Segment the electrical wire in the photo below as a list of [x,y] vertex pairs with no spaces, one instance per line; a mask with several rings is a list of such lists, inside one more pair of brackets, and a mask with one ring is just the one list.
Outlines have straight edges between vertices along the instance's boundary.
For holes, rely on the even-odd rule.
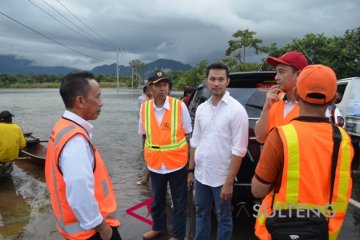
[[28,1],[43,12],[56,21],[67,28],[76,33],[80,35],[86,39],[91,41],[97,44],[97,42],[96,42],[80,32],[78,32],[78,31],[74,29],[70,26],[64,23],[58,19],[53,16],[45,10],[38,5],[33,2],[32,0],[28,0]]
[[65,16],[54,7],[44,0],[41,1],[44,3],[59,15],[65,19],[70,23],[73,25],[79,30],[85,34],[89,35],[89,37],[93,38],[94,39],[92,40],[96,42],[96,38],[95,40],[90,34],[85,31],[80,27],[68,18]]
[[89,26],[84,22],[75,14],[60,1],[58,0],[56,0],[59,4],[73,16],[82,24],[88,29],[102,39],[110,48],[114,48],[115,44],[113,43],[109,40],[104,37],[95,31]]
[[0,14],[4,16],[22,26],[49,40],[70,50],[75,52],[81,55],[91,58],[97,59],[101,61],[100,59],[93,57],[87,54],[81,52],[60,42],[50,37],[46,36],[46,35],[41,33],[34,29],[15,19],[0,11]]

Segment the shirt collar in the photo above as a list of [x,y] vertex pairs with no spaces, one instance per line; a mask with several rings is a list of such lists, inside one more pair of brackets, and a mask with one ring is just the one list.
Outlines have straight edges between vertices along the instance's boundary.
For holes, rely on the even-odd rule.
[[329,118],[327,117],[323,117],[307,116],[300,116],[293,119],[294,120],[306,122],[322,122],[329,123]]
[[94,128],[94,126],[84,119],[78,115],[68,110],[65,110],[63,117],[73,121],[81,126],[86,130],[90,137],[90,138],[92,137],[92,133]]
[[283,92],[282,100],[286,103],[297,103],[296,99],[292,101],[288,101],[288,98],[286,94],[284,93]]
[[169,97],[167,96],[165,100],[165,102],[162,108],[160,108],[156,107],[155,103],[155,99],[153,102],[153,105],[154,109],[160,109],[165,108],[166,110],[170,110]]
[[[230,98],[230,94],[227,90],[224,95],[221,100],[220,100],[218,104],[221,102],[224,102],[225,104],[229,104]],[[211,96],[208,101],[209,103],[210,105],[212,101],[212,99],[213,97]]]

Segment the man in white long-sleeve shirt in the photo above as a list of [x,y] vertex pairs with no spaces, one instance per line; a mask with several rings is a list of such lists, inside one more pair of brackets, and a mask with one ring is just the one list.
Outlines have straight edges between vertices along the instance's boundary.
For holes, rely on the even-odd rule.
[[212,95],[210,99],[200,105],[197,109],[195,117],[194,129],[191,140],[190,157],[188,179],[190,185],[194,180],[194,170],[195,172],[195,191],[196,227],[195,240],[210,240],[211,228],[211,210],[214,202],[218,224],[217,235],[217,239],[226,240],[230,240],[232,235],[232,217],[231,202],[234,180],[242,162],[242,158],[246,155],[248,143],[248,116],[246,111],[243,106],[225,90],[230,80],[227,66],[221,63],[213,63],[207,67],[206,83],[209,90]]
[[121,238],[117,228],[121,223],[115,218],[116,200],[110,179],[102,159],[97,149],[91,142],[93,127],[88,121],[97,119],[103,105],[101,98],[100,86],[90,72],[74,72],[65,76],[61,83],[60,92],[66,108],[63,115],[54,125],[49,142],[45,170],[46,179],[55,216],[58,230],[67,239],[108,239],[117,240]]

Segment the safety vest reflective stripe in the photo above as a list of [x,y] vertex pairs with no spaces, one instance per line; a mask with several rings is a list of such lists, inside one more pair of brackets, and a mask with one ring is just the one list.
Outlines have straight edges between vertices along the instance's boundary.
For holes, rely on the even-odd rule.
[[157,145],[151,145],[146,143],[145,146],[153,151],[168,151],[178,149],[182,147],[187,143],[186,138],[183,138],[180,142],[176,144],[162,145],[161,146]]
[[171,138],[171,144],[163,145],[155,145],[152,143],[151,118],[151,107],[153,103],[154,100],[152,99],[149,101],[145,102],[145,126],[147,136],[145,144],[145,147],[152,151],[167,151],[174,150],[178,149],[182,147],[186,144],[186,136],[182,139],[177,139],[177,134],[179,127],[179,123],[178,119],[179,113],[179,107],[181,107],[181,104],[179,104],[179,100],[173,98],[171,98],[170,102],[172,110],[173,109],[171,117],[171,130],[170,128],[171,135],[170,140]]
[[[145,102],[145,126],[151,126],[151,119],[150,115],[151,111],[151,104],[153,104],[153,100],[152,100]],[[151,127],[146,127],[146,136],[147,134],[146,141],[145,145],[152,145],[152,134]]]
[[347,203],[347,194],[348,190],[349,182],[351,179],[350,173],[349,169],[351,164],[351,159],[352,161],[350,154],[351,150],[349,145],[344,143],[349,142],[351,142],[350,141],[347,134],[346,134],[344,129],[339,127],[342,137],[343,141],[342,141],[340,146],[342,155],[342,159],[340,162],[340,169],[339,173],[340,175],[339,180],[339,184],[337,196],[337,199],[334,199],[334,203],[337,207],[342,208],[344,204],[345,205],[347,206],[346,201]]
[[173,145],[176,144],[176,135],[178,128],[178,123],[177,119],[179,110],[178,106],[177,101],[176,99],[172,99],[171,104],[172,105],[171,108],[175,110],[172,111],[171,120],[172,124],[171,125],[171,142]]
[[300,166],[299,159],[299,147],[298,140],[296,131],[293,125],[290,124],[282,127],[284,132],[287,139],[288,148],[284,148],[286,154],[288,158],[287,170],[286,201],[290,204],[297,203],[298,199],[299,185],[299,170]]
[[[59,214],[59,219],[55,218],[57,223],[58,227],[62,229],[62,231],[68,234],[80,233],[84,231],[84,229],[80,227],[80,223],[77,221],[65,225],[64,220],[64,216],[63,209],[60,207],[58,208]],[[54,140],[54,146],[53,144],[54,151],[55,153],[55,147],[56,149],[57,145],[62,138],[64,136],[68,133],[76,128],[76,126],[72,125],[70,125],[61,130],[58,134]],[[53,181],[55,189],[55,193],[57,205],[58,206],[61,206],[59,192],[57,189],[59,189],[58,182],[56,178],[57,165],[53,164],[52,163]],[[106,197],[109,193],[109,186],[108,186],[106,181],[104,179],[101,183],[102,189]],[[114,212],[102,217],[106,218],[111,218],[115,219],[115,212]]]
[[[64,223],[64,219],[62,209],[63,208],[59,207],[58,212],[59,210],[59,219],[56,219],[56,223],[57,222],[59,227],[63,229],[64,232],[71,233],[75,233],[83,231],[81,228],[76,228],[76,230],[73,230],[73,227],[69,226],[69,229],[66,228]],[[76,128],[74,125],[70,125],[61,130],[58,134],[54,140],[53,150],[55,153],[55,149],[57,145],[64,135]],[[57,181],[56,176],[56,168],[55,164],[52,164],[53,180],[54,185],[55,189],[58,189]],[[60,206],[61,206],[59,192],[57,191],[55,191],[57,206]]]
[[[294,204],[298,202],[298,200],[300,173],[299,150],[298,146],[299,146],[297,134],[295,128],[292,124],[288,124],[280,127],[287,140],[287,148],[284,147],[285,153],[288,157],[288,164],[286,185],[286,204],[276,200],[276,198],[274,202],[280,205],[287,204]],[[347,195],[350,178],[349,165],[351,164],[350,153],[350,146],[346,144],[349,140],[347,134],[346,135],[343,128],[339,128],[342,136],[341,148],[342,156],[342,161],[340,161],[339,182],[338,192],[334,195],[338,197],[336,199],[332,199],[333,210],[337,212],[342,212],[346,211],[347,205]]]
[[54,141],[54,147],[58,145],[59,142],[65,134],[76,128],[74,125],[69,125],[71,126],[68,126],[61,130],[57,136],[56,137]]
[[339,229],[333,232],[329,232],[329,240],[336,240],[337,239],[340,232],[340,227]]
[[[307,200],[306,196],[299,195],[304,187],[303,181],[307,182],[307,187],[311,186],[311,180],[307,179],[300,179],[300,160],[304,161],[304,164],[311,159],[312,154],[298,147],[299,145],[306,146],[306,142],[301,142],[300,136],[303,130],[307,132],[312,129],[307,125],[294,121],[289,125],[278,127],[280,136],[284,147],[284,165],[280,191],[275,195],[273,209],[298,209],[315,210],[319,209],[321,213],[330,216],[329,227],[329,240],[337,239],[341,227],[345,216],[351,191],[351,160],[353,153],[350,139],[345,130],[339,127],[342,138],[340,145],[334,189],[331,205],[329,204],[328,199],[324,198],[319,202],[312,202],[310,198]],[[273,193],[269,193],[263,200],[258,212],[255,228],[255,234],[260,239],[271,239],[265,227],[265,222],[267,217],[272,216],[271,210]],[[328,146],[331,146],[331,139],[326,139]],[[304,165],[304,176],[307,176],[306,165]],[[332,208],[332,212],[329,211],[329,205]],[[324,150],[329,154],[329,149]],[[321,147],[326,147],[324,143]],[[320,157],[319,152],[316,156]],[[328,173],[323,175],[328,176]],[[325,157],[328,159],[328,155]]]

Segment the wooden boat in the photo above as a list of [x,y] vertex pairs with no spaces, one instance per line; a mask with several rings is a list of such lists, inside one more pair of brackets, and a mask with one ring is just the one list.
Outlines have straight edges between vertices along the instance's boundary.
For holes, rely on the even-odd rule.
[[44,166],[45,164],[45,160],[46,156],[47,148],[45,144],[48,141],[41,141],[40,139],[33,136],[32,133],[26,133],[24,134],[26,141],[26,148],[25,148],[20,151],[19,158],[17,161],[23,161],[30,162],[39,166]]
[[13,162],[9,162],[7,163],[0,163],[0,178],[6,177],[10,176],[11,171],[12,173],[13,167]]
[[24,149],[20,150],[19,157],[13,161],[5,163],[0,163],[0,178],[7,177],[9,177],[11,172],[13,171],[13,165],[16,160],[16,162],[17,166],[24,167],[28,169],[30,164],[31,165],[36,165],[44,168],[47,149],[47,148],[45,144],[47,141],[42,141],[39,139],[33,136],[32,133],[25,133],[24,135],[26,142],[26,146]]

